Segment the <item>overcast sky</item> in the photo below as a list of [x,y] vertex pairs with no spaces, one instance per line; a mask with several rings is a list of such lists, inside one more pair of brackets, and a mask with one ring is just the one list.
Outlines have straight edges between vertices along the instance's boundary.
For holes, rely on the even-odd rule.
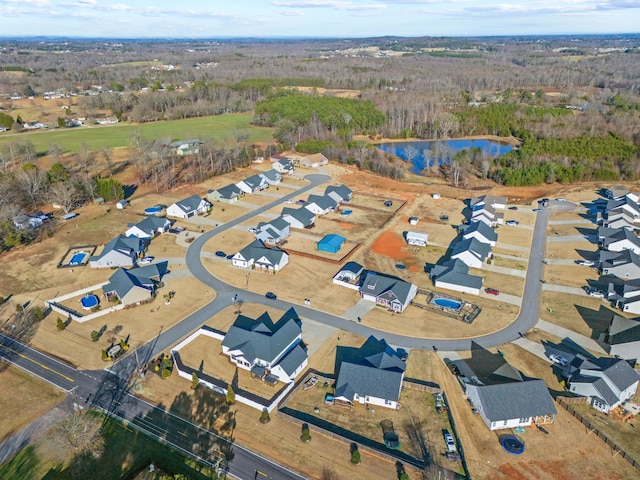
[[93,37],[183,37],[188,38],[209,37],[288,37],[293,36],[330,37],[409,36],[535,35],[540,34],[638,33],[640,23],[640,0],[126,0],[0,0],[0,36],[32,36],[47,35]]

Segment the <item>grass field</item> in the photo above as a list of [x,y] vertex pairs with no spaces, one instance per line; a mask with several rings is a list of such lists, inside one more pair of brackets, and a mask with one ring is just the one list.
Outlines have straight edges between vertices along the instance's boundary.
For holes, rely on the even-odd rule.
[[0,136],[0,146],[19,140],[28,140],[33,142],[38,153],[45,153],[51,143],[56,143],[67,153],[76,153],[81,151],[81,144],[86,143],[91,150],[130,146],[132,137],[136,131],[140,131],[145,139],[150,140],[164,138],[174,140],[198,137],[204,140],[211,139],[218,141],[230,141],[236,132],[249,135],[248,142],[268,141],[272,139],[272,128],[250,126],[251,114],[227,114],[217,116],[141,124],[120,124],[108,126],[94,125],[69,129],[59,129],[27,133],[6,133]]

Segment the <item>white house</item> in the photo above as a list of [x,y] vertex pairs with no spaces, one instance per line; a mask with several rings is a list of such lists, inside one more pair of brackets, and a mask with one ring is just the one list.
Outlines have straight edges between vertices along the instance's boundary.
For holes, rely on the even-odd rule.
[[269,184],[267,180],[264,176],[260,174],[256,174],[244,179],[236,184],[237,187],[245,193],[250,194],[256,191],[260,191],[265,189],[269,187]]
[[589,397],[590,403],[595,409],[607,413],[636,394],[640,378],[639,374],[624,360],[604,357],[593,360],[588,360],[579,353],[567,367],[567,374],[569,390],[578,395]]
[[457,291],[463,293],[478,295],[482,287],[483,277],[469,274],[469,266],[460,260],[454,259],[433,267],[429,274],[436,287]]
[[491,246],[481,242],[475,238],[469,238],[461,241],[455,245],[451,254],[451,259],[458,259],[470,267],[475,268],[482,268],[485,260],[491,256]]
[[352,190],[345,185],[341,185],[337,186],[328,186],[325,190],[325,196],[329,196],[339,204],[345,203],[349,203],[352,199],[353,194]]
[[279,381],[290,384],[306,366],[308,362],[307,353],[302,342],[302,335],[301,322],[295,310],[291,307],[275,324],[267,312],[254,319],[242,315],[238,316],[234,323],[229,329],[222,342],[222,353],[229,357],[230,362],[240,368],[250,371],[253,376],[269,383]]
[[383,340],[370,336],[360,348],[346,347],[338,347],[336,354],[336,363],[340,361],[335,390],[335,401],[350,404],[358,403],[394,409],[399,408],[399,400],[406,364],[400,357],[397,351],[390,346]]
[[276,185],[280,183],[282,178],[282,176],[279,172],[274,169],[270,169],[270,170],[264,172],[260,174],[265,180],[269,185]]
[[599,227],[598,231],[599,243],[601,247],[614,252],[620,252],[624,250],[632,250],[635,254],[640,255],[640,239],[634,232],[627,228],[622,228],[614,229],[606,227]]
[[206,213],[212,206],[208,200],[196,195],[181,200],[169,206],[166,210],[167,216],[186,219],[196,215]]
[[328,160],[322,153],[310,154],[312,155],[303,156],[299,161],[300,166],[308,168],[318,168],[328,164]]
[[290,224],[280,216],[268,222],[260,222],[257,227],[256,238],[266,244],[271,245],[276,245],[285,241],[290,234]]
[[477,210],[489,206],[495,209],[503,210],[506,208],[508,201],[507,197],[488,195],[482,195],[484,196],[476,197],[470,199],[470,208],[473,210]]
[[503,223],[504,214],[501,212],[497,212],[495,208],[491,206],[485,206],[483,207],[472,211],[471,222],[482,222],[486,224],[490,227],[494,227]]
[[272,163],[272,167],[278,172],[284,175],[293,173],[295,168],[292,160],[288,158],[281,156],[272,156],[270,159]]
[[361,298],[367,300],[374,302],[378,305],[383,306],[396,313],[402,313],[415,297],[417,293],[417,286],[413,284],[392,276],[370,271],[368,271],[360,287]]
[[426,233],[408,231],[405,235],[405,239],[408,245],[419,246],[423,247],[427,246],[428,238],[428,234]]
[[91,268],[101,268],[130,267],[136,265],[138,257],[143,253],[147,245],[141,238],[133,237],[117,236],[105,245],[101,253],[89,258],[89,264]]
[[624,250],[620,252],[612,252],[601,250],[599,253],[599,270],[604,275],[613,275],[624,280],[632,280],[640,277],[640,256],[636,254],[633,250]]
[[316,215],[323,215],[335,211],[338,205],[336,201],[331,197],[327,195],[323,196],[317,195],[309,195],[307,202],[302,206]]
[[466,239],[474,238],[483,243],[488,244],[493,248],[496,244],[498,236],[494,229],[493,230],[490,226],[483,222],[473,222],[464,229],[463,238]]
[[282,211],[281,215],[283,219],[289,223],[291,228],[302,229],[314,228],[315,224],[316,215],[309,210],[303,207],[297,209],[293,208],[285,207]]
[[171,226],[172,222],[168,219],[164,217],[159,217],[154,215],[150,215],[136,224],[132,225],[124,232],[127,237],[137,237],[141,239],[151,239],[157,234],[165,233]]
[[342,286],[358,291],[359,287],[358,281],[364,270],[364,267],[358,263],[353,261],[349,261],[333,276],[333,283]]
[[232,264],[234,267],[264,272],[274,273],[280,271],[288,262],[288,254],[277,248],[266,248],[261,241],[256,240],[241,250],[232,257]]

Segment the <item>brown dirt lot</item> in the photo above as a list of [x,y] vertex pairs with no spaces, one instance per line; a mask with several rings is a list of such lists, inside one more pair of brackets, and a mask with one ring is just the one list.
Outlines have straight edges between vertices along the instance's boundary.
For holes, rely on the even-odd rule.
[[582,258],[582,253],[591,253],[596,251],[596,246],[585,239],[584,241],[564,242],[547,242],[546,255],[547,258],[567,259],[578,259]]
[[47,383],[38,379],[18,368],[13,366],[9,366],[0,373],[0,389],[3,393],[0,397],[0,441],[20,430],[55,406],[64,399],[65,394]]
[[599,278],[598,272],[593,268],[575,265],[545,265],[543,278],[547,283],[575,287],[581,287],[588,284],[588,280],[598,280]]
[[[544,291],[542,291],[540,317],[544,320],[592,338],[598,338],[599,334],[605,330],[614,312],[605,302],[598,298],[586,297],[580,297],[573,295]],[[624,315],[621,311],[616,311],[617,314]]]

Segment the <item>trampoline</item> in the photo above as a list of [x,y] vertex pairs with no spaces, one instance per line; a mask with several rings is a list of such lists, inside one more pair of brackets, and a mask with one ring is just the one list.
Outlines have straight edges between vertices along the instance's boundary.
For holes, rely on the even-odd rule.
[[86,295],[85,297],[81,298],[80,302],[84,310],[90,310],[98,305],[99,301],[98,297],[95,295]]
[[152,215],[158,213],[162,211],[162,207],[158,206],[154,206],[152,207],[146,208],[144,211],[145,215]]
[[501,438],[500,442],[505,451],[512,454],[519,455],[523,453],[525,449],[525,445],[521,440],[514,436],[507,435]]
[[340,213],[340,215],[345,216],[347,216],[351,214],[352,212],[352,210],[350,209],[346,210],[345,210]]
[[78,252],[74,254],[69,262],[69,265],[79,265],[83,263],[87,254],[84,252]]

